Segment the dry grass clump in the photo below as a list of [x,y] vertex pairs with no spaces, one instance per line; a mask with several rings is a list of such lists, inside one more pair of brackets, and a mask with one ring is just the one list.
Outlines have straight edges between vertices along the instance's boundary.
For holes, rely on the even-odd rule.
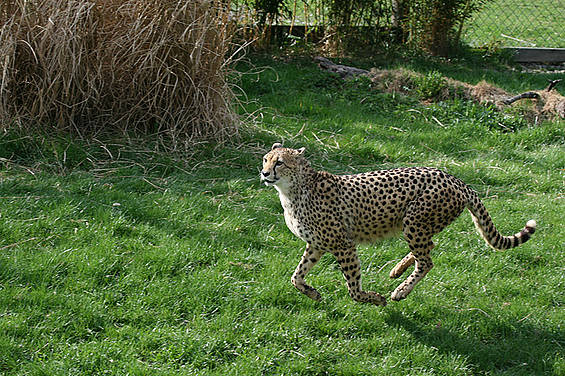
[[475,101],[481,103],[493,104],[509,97],[510,95],[502,89],[489,84],[484,81],[479,82],[476,86],[460,81],[446,77],[436,72],[428,75],[402,68],[389,70],[390,69],[380,70],[373,68],[368,75],[371,80],[375,83],[377,91],[401,93],[409,95],[418,91],[426,93],[433,94],[433,96],[425,97],[424,100],[440,101],[458,98]]
[[468,91],[469,98],[475,101],[480,103],[493,104],[500,106],[503,101],[511,97],[511,94],[500,88],[491,84],[487,83],[486,81],[482,80],[475,85],[471,85],[466,83],[463,83]]
[[225,139],[237,130],[235,116],[230,105],[233,95],[226,81],[226,74],[230,60],[226,57],[231,48],[232,27],[227,21],[227,10],[223,1],[215,0],[3,0],[0,4],[0,129],[15,126],[26,128],[53,126],[62,131],[70,131],[85,137],[103,131],[139,131],[165,134],[172,140],[204,138]]

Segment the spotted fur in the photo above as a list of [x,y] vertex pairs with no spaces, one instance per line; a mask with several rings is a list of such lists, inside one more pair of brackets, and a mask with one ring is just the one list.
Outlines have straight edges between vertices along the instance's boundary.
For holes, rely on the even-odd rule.
[[287,226],[293,234],[306,242],[305,252],[291,279],[292,284],[300,291],[315,300],[320,300],[320,294],[304,281],[305,276],[327,251],[336,257],[345,278],[350,296],[357,301],[385,305],[387,300],[381,294],[362,290],[360,264],[356,249],[357,244],[371,242],[402,233],[409,246],[410,251],[390,272],[391,279],[399,277],[414,263],[415,269],[391,294],[391,300],[403,300],[434,265],[429,253],[434,246],[432,236],[438,233],[458,217],[465,208],[469,210],[479,232],[490,246],[496,249],[508,249],[526,242],[535,231],[536,223],[531,219],[520,232],[512,236],[502,236],[495,227],[490,216],[475,192],[459,179],[435,168],[401,168],[350,175],[337,175],[314,170],[304,156],[304,148],[298,149],[283,148],[281,144],[274,144],[271,150],[264,156],[261,179],[266,185],[275,187],[279,194]]

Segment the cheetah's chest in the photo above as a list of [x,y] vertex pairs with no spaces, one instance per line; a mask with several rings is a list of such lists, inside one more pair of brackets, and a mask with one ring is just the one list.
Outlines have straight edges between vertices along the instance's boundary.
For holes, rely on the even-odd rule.
[[283,194],[279,194],[281,204],[284,210],[284,216],[286,224],[289,229],[294,235],[303,240],[307,242],[309,241],[309,234],[310,232],[307,226],[306,226],[302,217],[304,216],[303,210],[300,206],[295,203],[294,204]]

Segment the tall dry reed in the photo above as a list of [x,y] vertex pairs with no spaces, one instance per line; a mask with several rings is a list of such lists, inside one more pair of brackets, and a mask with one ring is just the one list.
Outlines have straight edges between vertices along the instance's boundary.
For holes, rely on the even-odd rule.
[[0,129],[15,126],[26,128],[49,127],[86,136],[103,131],[136,131],[165,133],[171,140],[204,138],[225,139],[236,132],[237,122],[230,103],[233,95],[226,81],[233,30],[228,22],[225,1],[214,0],[3,0],[0,4]]

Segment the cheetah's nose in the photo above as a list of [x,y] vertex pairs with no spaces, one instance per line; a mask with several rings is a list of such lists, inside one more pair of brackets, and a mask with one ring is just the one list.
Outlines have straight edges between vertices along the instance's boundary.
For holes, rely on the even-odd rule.
[[264,177],[268,177],[270,174],[270,172],[268,171],[261,171],[262,176]]

